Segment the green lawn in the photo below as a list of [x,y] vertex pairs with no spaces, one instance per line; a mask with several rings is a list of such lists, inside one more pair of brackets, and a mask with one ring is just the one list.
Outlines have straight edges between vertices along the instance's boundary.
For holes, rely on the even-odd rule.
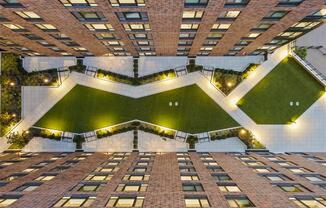
[[[35,125],[36,126],[59,130],[75,132],[85,132],[131,120],[138,119],[163,126],[191,133],[195,133],[238,126],[240,125],[234,120],[218,105],[196,85],[189,86],[137,99],[135,99],[83,86],[77,85],[61,100],[40,119]],[[168,105],[170,101],[174,103],[172,107]],[[178,101],[178,106],[174,105]]]
[[[238,106],[253,119],[256,123],[263,124],[284,124],[289,123],[297,119],[302,114],[325,92],[323,86],[318,82],[298,63],[291,57],[287,57],[280,63],[262,80],[238,102]],[[299,106],[290,106],[291,101],[295,103],[299,101]]]

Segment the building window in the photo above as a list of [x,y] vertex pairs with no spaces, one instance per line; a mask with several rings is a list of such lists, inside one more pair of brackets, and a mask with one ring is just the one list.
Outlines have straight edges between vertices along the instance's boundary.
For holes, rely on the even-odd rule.
[[179,39],[194,39],[194,38],[196,34],[194,33],[180,33],[179,35]]
[[207,197],[203,196],[198,197],[194,196],[186,196],[185,199],[186,208],[206,208],[210,207],[210,204]]
[[296,37],[301,35],[303,33],[301,32],[284,32],[278,35],[279,37],[292,38],[296,38]]
[[299,184],[273,184],[273,186],[276,186],[283,190],[283,191],[288,192],[302,192],[306,191],[310,192],[310,191],[306,189],[306,188]]
[[134,34],[129,34],[129,38],[132,40],[139,39],[150,39],[149,35],[145,33],[138,33]]
[[[200,50],[203,51],[212,51],[213,49],[213,47],[201,47]],[[206,162],[206,163],[203,164],[205,165],[209,165],[209,163],[212,163],[210,162]],[[213,165],[214,165],[218,164],[216,162],[212,162],[213,163]]]
[[50,174],[52,175],[45,174],[43,175],[42,175],[38,177],[35,179],[33,180],[40,181],[49,181],[53,179],[54,177],[55,179],[56,174]]
[[147,190],[148,184],[119,184],[116,189],[115,191],[120,192],[145,192]]
[[60,0],[63,5],[69,7],[73,6],[74,7],[86,7],[97,6],[96,1],[94,0]]
[[199,26],[199,24],[181,24],[181,30],[197,30]]
[[278,6],[296,6],[303,2],[305,0],[279,0],[279,2]]
[[87,207],[89,206],[95,201],[96,197],[90,196],[86,196],[84,197],[64,197],[57,202],[53,207]]
[[326,18],[326,9],[321,9],[321,10],[314,13],[308,16],[308,18],[318,19],[325,18]]
[[83,11],[81,12],[72,12],[73,15],[80,21],[85,22],[106,21],[106,19],[104,15],[100,12],[93,12],[87,11]]
[[40,29],[44,31],[57,31],[57,28],[51,24],[35,24],[35,26],[36,26]]
[[260,175],[266,178],[271,181],[282,181],[291,180],[290,178],[282,174],[263,174],[265,175]]
[[61,42],[66,45],[70,47],[75,46],[81,46],[79,44],[74,41],[70,40],[62,40]]
[[[192,45],[193,41],[191,40],[186,41],[188,40],[179,40],[178,45],[183,46],[188,46]],[[186,162],[185,165],[187,165]]]
[[132,181],[148,181],[150,177],[150,175],[138,175],[134,174],[132,175],[125,175],[123,178],[123,180]]
[[106,181],[110,180],[113,176],[114,175],[108,174],[91,174],[87,176],[84,180],[91,181]]
[[240,188],[234,183],[217,183],[218,186],[220,191],[223,192],[241,192]]
[[83,51],[83,52],[87,51],[87,49],[83,47],[72,47],[73,50],[78,51]]
[[[211,172],[224,172],[224,169],[222,167],[218,166],[207,166],[207,169]],[[211,51],[210,48],[212,47],[208,47],[208,50],[203,50],[206,51]]]
[[17,195],[7,195],[5,196],[1,196],[0,199],[0,207],[6,207],[11,205],[15,202],[21,197]]
[[298,207],[309,208],[321,208],[326,207],[326,200],[324,198],[320,197],[300,196],[296,196],[298,197],[290,197],[289,199],[295,203]]
[[242,7],[248,4],[249,0],[226,0],[225,5],[225,7]]
[[251,207],[255,207],[255,205],[245,196],[226,196],[227,201],[230,207],[231,208],[236,208]]
[[119,208],[126,207],[135,208],[142,207],[144,202],[144,197],[140,197],[136,196],[132,197],[113,196],[111,197],[110,197],[106,206],[107,207],[114,208],[112,207]]
[[278,172],[276,170],[270,167],[253,167],[253,170],[258,173],[263,173]]
[[70,40],[70,39],[67,35],[60,33],[56,33],[54,34],[50,34],[52,37],[58,40]]
[[[261,33],[250,33],[248,36],[248,38],[254,39],[261,35]],[[257,163],[259,163],[258,161]]]
[[41,185],[42,185],[41,183],[37,183],[33,182],[35,183],[27,183],[15,189],[14,191],[20,192],[25,191],[32,191],[36,189]]
[[112,7],[120,7],[127,6],[125,7],[133,6],[137,6],[142,7],[140,6],[145,6],[145,0],[109,0],[111,4]]
[[269,42],[269,44],[276,45],[281,45],[286,43],[287,41],[288,43],[288,40],[274,39],[273,40]]
[[226,11],[222,12],[219,16],[218,19],[233,19],[237,18],[240,14],[242,12],[238,11]]
[[118,17],[120,21],[148,21],[148,17],[147,12],[117,12],[116,14]]
[[221,174],[212,174],[212,177],[218,182],[225,182],[232,181],[231,177],[227,174],[223,174],[223,173]]
[[182,184],[182,190],[186,192],[199,192],[204,191],[203,187],[202,185],[198,183],[199,184],[190,184],[186,183],[188,184]]
[[263,18],[265,19],[278,20],[284,17],[288,12],[286,11],[273,11],[271,12],[267,15]]
[[54,46],[54,45],[49,43],[46,41],[42,40],[38,40],[37,42],[42,45],[47,47]]
[[188,7],[204,7],[208,4],[208,0],[185,0],[185,6]]
[[223,36],[223,34],[219,33],[212,33],[208,34],[208,37],[206,38],[211,39],[221,39]]
[[12,8],[23,7],[23,6],[20,2],[19,0],[3,0],[4,3],[0,3],[0,5],[4,6],[2,7]]
[[115,34],[109,33],[96,33],[94,34],[97,39],[102,40],[116,39],[114,35]]
[[290,166],[295,166],[297,165],[293,163],[288,161],[274,161],[274,162],[283,167]]
[[213,25],[211,30],[213,31],[216,30],[220,30],[225,31],[232,25],[230,24],[215,24]]
[[181,177],[181,181],[199,181],[199,179],[198,175],[194,174],[188,174],[190,175],[184,174],[183,174],[179,177]]
[[23,18],[27,20],[41,20],[42,18],[40,16],[33,12],[29,11],[15,11],[16,14]]
[[111,24],[106,24],[95,23],[91,24],[85,24],[86,27],[91,31],[114,31],[114,29]]
[[23,31],[26,29],[24,27],[19,25],[20,24],[15,24],[5,23],[2,25],[14,31]]
[[298,23],[297,23],[291,26],[291,28],[293,28],[301,30],[309,30],[322,23],[318,22],[300,22]]
[[299,166],[299,168],[295,167],[290,167],[292,168],[287,168],[288,170],[294,173],[299,173],[312,172],[309,170],[304,168],[300,168]]
[[150,29],[150,28],[149,24],[146,24],[136,23],[134,24],[123,24],[125,30],[128,31],[149,31]]
[[302,177],[310,181],[311,182],[319,182],[326,181],[326,177],[323,176],[318,174],[312,174],[314,175],[308,174],[308,175],[306,174],[304,175],[299,175]]
[[147,167],[135,167],[131,169],[133,170],[131,171],[136,172],[146,172],[147,171]]
[[271,23],[265,23],[263,22],[259,24],[252,30],[263,30],[264,31],[270,28],[273,24]]
[[96,183],[85,183],[80,185],[79,186],[78,191],[81,192],[89,192],[96,191],[100,186],[100,184]]
[[180,167],[180,169],[179,169],[181,173],[190,172],[196,172],[196,169],[193,167]]
[[[115,172],[119,170],[119,167],[99,167],[95,169],[95,172]],[[109,42],[111,41],[106,41]],[[119,43],[118,40],[117,42]]]
[[200,20],[202,17],[204,12],[202,11],[183,11],[183,17],[182,15],[183,20]]

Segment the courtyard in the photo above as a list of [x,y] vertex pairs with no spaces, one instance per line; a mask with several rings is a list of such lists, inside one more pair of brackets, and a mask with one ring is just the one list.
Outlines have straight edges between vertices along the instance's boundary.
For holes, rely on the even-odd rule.
[[231,117],[216,103],[208,96],[196,85],[192,85],[136,99],[83,86],[77,85],[61,100],[38,121],[35,126],[46,128],[79,133],[93,130],[137,119],[165,127],[174,129],[190,133],[196,133],[228,128],[239,126],[239,124]]
[[264,78],[246,94],[243,98],[238,101],[237,105],[258,124],[288,124],[294,122],[316,101],[324,94],[325,88],[317,81],[292,57],[286,57]]

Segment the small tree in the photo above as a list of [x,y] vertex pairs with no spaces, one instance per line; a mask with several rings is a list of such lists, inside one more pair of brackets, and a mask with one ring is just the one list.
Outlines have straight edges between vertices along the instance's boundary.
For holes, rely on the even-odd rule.
[[296,47],[294,51],[300,58],[305,59],[307,55],[307,49],[306,48],[302,48]]
[[13,145],[17,148],[22,148],[31,140],[32,136],[29,132],[26,131],[22,133],[21,134],[16,132],[9,135],[8,138],[8,143]]

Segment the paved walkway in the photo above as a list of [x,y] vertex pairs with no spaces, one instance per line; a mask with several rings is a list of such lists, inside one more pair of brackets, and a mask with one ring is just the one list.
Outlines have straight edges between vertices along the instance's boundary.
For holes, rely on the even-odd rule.
[[307,55],[305,59],[307,61],[311,64],[320,72],[326,77],[326,55],[324,55],[317,49],[307,49]]
[[325,151],[325,139],[326,133],[325,129],[326,109],[326,94],[319,100],[303,115],[297,121],[297,128],[287,125],[258,125],[235,105],[236,101],[244,95],[251,89],[273,69],[287,54],[287,47],[281,47],[276,54],[272,55],[268,61],[264,63],[255,71],[255,75],[251,76],[237,87],[228,97],[224,97],[221,92],[216,89],[204,76],[197,72],[173,79],[157,82],[136,87],[115,82],[100,80],[81,74],[73,72],[68,80],[66,80],[62,86],[52,93],[33,111],[27,114],[25,119],[21,123],[15,130],[25,130],[33,124],[40,118],[57,102],[77,84],[79,84],[119,94],[136,98],[145,96],[193,84],[197,84],[202,89],[218,104],[241,125],[253,131],[260,141],[266,145],[268,149],[275,152],[294,151]]
[[77,61],[78,60],[74,57],[25,57],[21,60],[23,60],[23,68],[28,72],[36,71],[40,71],[50,69],[68,66],[76,65]]
[[138,63],[138,70],[139,76],[143,76],[171,69],[178,67],[187,65],[188,61],[188,57],[165,56],[161,57],[157,56],[159,57],[140,57]]
[[24,112],[24,119],[12,130],[20,132],[25,130],[29,128],[41,118],[50,109],[60,100],[77,84],[69,77],[70,78],[66,79],[60,87],[54,88],[50,92],[46,98],[30,112]]
[[326,48],[326,40],[325,36],[326,32],[326,24],[324,24],[317,28],[302,36],[296,40],[296,45],[299,46],[309,47],[312,46],[324,46],[322,47]]
[[103,138],[88,142],[83,143],[83,147],[84,151],[89,152],[131,152],[133,149],[133,131],[123,133],[114,135],[110,137]]
[[213,141],[209,142],[205,142],[196,144],[196,151],[199,152],[243,152],[245,151],[247,147],[246,146],[239,138],[235,137],[233,138],[228,138],[226,139]]
[[91,66],[117,73],[133,77],[134,73],[133,72],[133,57],[129,56],[130,57],[85,57],[83,61],[84,65],[89,66]]
[[51,91],[55,91],[56,89],[57,88],[53,88],[41,86],[23,86],[22,89],[22,113],[21,111],[22,118],[25,118],[25,115],[31,112],[41,103],[48,98],[48,97],[51,93]]
[[21,150],[24,152],[75,152],[76,148],[76,144],[74,143],[70,143],[66,142],[58,141],[51,139],[43,138],[39,137],[35,137]]
[[175,139],[164,139],[161,137],[157,135],[141,131],[138,131],[138,148],[140,152],[186,152],[188,151],[187,147],[187,143],[174,140]]
[[196,58],[196,64],[206,66],[211,66],[215,68],[216,68],[230,69],[236,71],[241,71],[245,70],[247,66],[251,63],[255,63],[260,64],[264,61],[264,56],[239,56],[235,57],[231,56],[220,56],[214,57],[206,56],[208,57],[202,56],[200,56]]

